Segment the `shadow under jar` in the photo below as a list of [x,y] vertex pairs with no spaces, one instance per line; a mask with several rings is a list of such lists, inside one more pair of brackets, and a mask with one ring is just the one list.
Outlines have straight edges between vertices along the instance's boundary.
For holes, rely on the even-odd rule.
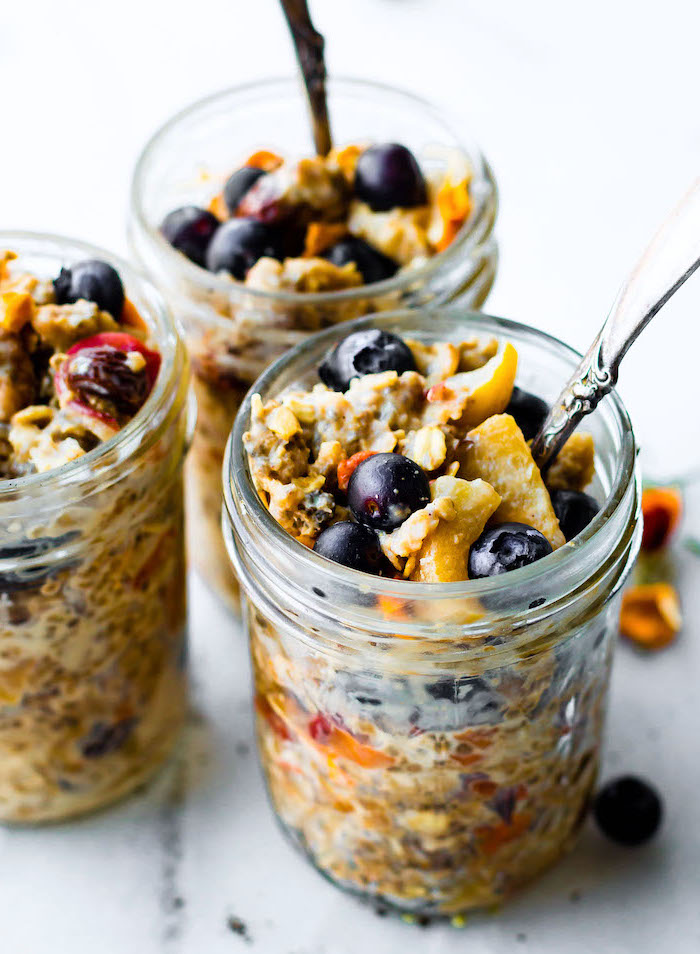
[[97,809],[126,795],[153,774],[172,750],[184,721],[187,703],[186,656],[186,604],[182,468],[192,414],[188,412],[186,351],[158,292],[125,262],[90,246],[62,238],[24,233],[0,233],[0,248],[12,248],[24,270],[42,278],[55,278],[61,268],[95,257],[114,266],[162,358],[158,376],[144,406],[115,436],[72,462],[48,471],[0,481],[0,821],[22,823],[56,821]]
[[[224,534],[228,550],[247,597],[247,621],[254,672],[258,747],[271,801],[284,830],[323,875],[345,889],[403,912],[442,917],[499,903],[570,848],[584,817],[597,771],[621,589],[639,546],[639,489],[635,466],[635,446],[628,415],[615,393],[586,421],[598,451],[594,493],[605,503],[585,531],[540,562],[499,577],[452,583],[421,583],[375,577],[327,561],[292,538],[274,521],[255,491],[243,445],[252,406],[248,397],[238,416],[226,454]],[[578,361],[575,352],[551,337],[525,326],[453,309],[402,313],[360,320],[352,328],[378,327],[427,344],[490,334],[513,343],[521,356],[518,383],[550,400]],[[254,386],[264,402],[291,387],[312,387],[324,353],[346,330],[332,328],[277,362]]]
[[238,608],[238,586],[225,554],[220,531],[221,498],[220,477],[226,441],[236,413],[248,388],[273,360],[318,329],[388,308],[460,301],[471,308],[481,307],[494,282],[498,251],[492,235],[497,206],[496,188],[489,166],[476,146],[461,141],[436,109],[420,99],[383,85],[345,78],[329,82],[329,104],[336,144],[397,141],[411,148],[425,172],[445,167],[445,149],[466,158],[473,174],[470,184],[471,213],[449,247],[417,267],[384,281],[355,288],[324,293],[272,292],[254,289],[196,266],[167,243],[158,229],[166,213],[188,204],[206,206],[236,165],[257,149],[277,149],[283,156],[312,156],[305,96],[297,80],[270,80],[232,89],[203,100],[174,117],[151,138],[138,161],[132,185],[129,237],[134,254],[160,287],[183,326],[192,363],[198,410],[196,433],[187,466],[188,551],[193,564],[231,608]]

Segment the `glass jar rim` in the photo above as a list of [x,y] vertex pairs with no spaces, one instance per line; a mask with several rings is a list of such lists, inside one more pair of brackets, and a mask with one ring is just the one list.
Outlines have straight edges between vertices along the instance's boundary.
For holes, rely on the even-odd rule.
[[[293,563],[302,564],[319,587],[345,584],[361,591],[370,591],[377,596],[402,600],[491,599],[518,586],[522,588],[553,574],[573,580],[574,589],[553,600],[543,612],[552,614],[573,599],[581,585],[587,584],[599,572],[602,561],[592,559],[593,551],[605,528],[619,511],[636,479],[636,447],[629,415],[615,390],[605,399],[620,433],[620,453],[615,474],[605,501],[595,518],[573,543],[566,544],[542,560],[507,574],[486,579],[441,583],[425,583],[376,577],[334,563],[301,544],[281,527],[263,504],[253,484],[243,444],[243,434],[248,429],[252,394],[267,391],[279,376],[308,352],[331,346],[340,337],[367,327],[384,327],[398,333],[397,325],[421,318],[434,322],[442,316],[449,319],[473,319],[485,333],[507,338],[510,333],[524,334],[544,346],[578,361],[580,354],[555,336],[518,322],[467,311],[454,306],[386,312],[358,319],[323,331],[297,346],[268,368],[250,389],[240,409],[228,442],[223,469],[225,512],[231,530],[243,527],[242,514],[251,523],[251,536],[264,535]],[[636,511],[632,511],[625,547],[632,548]],[[576,569],[584,564],[588,557],[592,570],[577,580]],[[386,627],[387,634],[396,627],[395,621]]]
[[299,306],[318,306],[331,303],[339,304],[408,290],[448,264],[469,254],[474,246],[479,245],[481,221],[497,207],[497,186],[490,166],[479,147],[472,144],[467,148],[455,131],[449,118],[429,102],[413,93],[382,83],[354,77],[340,75],[328,79],[328,89],[357,94],[370,93],[397,97],[428,115],[442,126],[470,162],[473,174],[471,185],[473,206],[467,219],[449,246],[415,268],[410,268],[388,279],[351,288],[325,292],[303,292],[273,291],[251,288],[227,276],[220,276],[198,266],[176,250],[168,243],[157,228],[150,224],[145,208],[145,182],[149,164],[161,145],[181,124],[226,99],[274,92],[274,88],[299,90],[301,81],[297,76],[276,77],[242,84],[213,93],[189,105],[175,114],[156,130],[145,144],[135,165],[130,188],[130,199],[133,222],[141,233],[170,265],[172,269],[184,275],[190,284],[207,292],[217,292],[227,296],[244,296],[249,302],[271,302]]
[[[177,404],[176,396],[187,388],[187,362],[185,349],[173,319],[161,294],[144,273],[126,260],[98,246],[58,234],[16,230],[1,230],[0,235],[0,248],[17,251],[20,264],[23,255],[48,258],[98,258],[111,264],[119,273],[128,295],[129,286],[138,288],[148,298],[146,315],[139,311],[158,346],[162,361],[155,383],[146,401],[135,416],[115,435],[80,457],[49,471],[0,480],[0,504],[26,494],[51,494],[99,479],[101,488],[128,459],[145,451],[154,443],[169,417],[169,407]],[[159,413],[162,419],[157,428],[152,428],[153,420]],[[190,418],[195,414],[192,405],[189,410]]]

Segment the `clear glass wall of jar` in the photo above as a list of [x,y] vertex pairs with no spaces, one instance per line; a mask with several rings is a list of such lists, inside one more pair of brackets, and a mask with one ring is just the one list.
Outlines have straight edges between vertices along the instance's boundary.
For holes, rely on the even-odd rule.
[[[227,449],[224,530],[227,547],[247,597],[247,618],[254,672],[257,733],[260,756],[273,808],[288,835],[322,873],[347,890],[417,915],[451,915],[496,904],[557,859],[572,844],[585,814],[598,767],[610,667],[616,635],[620,592],[639,545],[639,490],[631,425],[619,398],[612,394],[585,423],[596,440],[596,495],[606,503],[584,533],[543,561],[502,577],[457,583],[425,584],[374,577],[326,561],[285,533],[256,496],[241,441],[249,420],[250,398],[242,406]],[[357,327],[376,326],[426,342],[492,334],[513,342],[520,355],[519,384],[552,400],[574,366],[578,355],[557,340],[525,326],[453,309],[406,312],[358,321]],[[255,385],[264,402],[290,386],[312,386],[322,354],[347,331],[331,328],[276,363]]]
[[134,254],[159,286],[183,326],[192,362],[198,407],[197,431],[187,466],[188,549],[191,559],[207,581],[235,609],[238,605],[238,587],[225,555],[220,530],[221,489],[220,475],[225,445],[236,412],[248,387],[276,357],[320,328],[387,308],[456,301],[477,309],[484,302],[495,277],[497,250],[492,234],[497,209],[496,188],[489,166],[477,147],[457,136],[435,108],[421,100],[386,86],[355,80],[333,80],[328,87],[335,142],[398,141],[412,148],[425,168],[442,168],[446,158],[435,152],[435,145],[466,156],[473,171],[471,215],[452,244],[421,267],[381,283],[326,294],[257,292],[197,267],[168,245],[157,229],[167,212],[185,204],[205,205],[235,166],[257,148],[274,148],[284,155],[312,155],[305,97],[297,80],[272,80],[226,91],[196,104],[174,117],[151,138],[138,161],[132,185],[129,237]]
[[159,292],[127,263],[91,246],[58,237],[20,233],[0,233],[0,247],[15,250],[20,266],[41,277],[56,277],[61,267],[93,257],[108,261],[119,271],[128,297],[146,324],[163,358],[159,375],[145,406],[115,437],[80,458],[54,470],[0,482],[0,821],[24,823],[59,820],[99,808],[132,791],[157,769],[173,749],[186,712],[186,600],[183,510],[183,459],[193,415],[188,409],[186,352]]

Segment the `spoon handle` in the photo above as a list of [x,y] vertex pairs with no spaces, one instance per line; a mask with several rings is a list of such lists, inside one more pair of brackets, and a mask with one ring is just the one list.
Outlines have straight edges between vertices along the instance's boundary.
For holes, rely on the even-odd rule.
[[629,348],[649,322],[700,265],[700,178],[698,178],[659,229],[621,289],[601,330],[569,381],[553,405],[532,446],[532,453],[541,470],[546,471],[581,419],[593,411],[599,402],[616,384],[620,362]]
[[314,29],[306,0],[280,0],[292,36],[297,57],[304,81],[311,115],[313,135],[316,151],[319,156],[326,156],[332,148],[332,141],[326,94],[326,71],[324,57],[324,37]]

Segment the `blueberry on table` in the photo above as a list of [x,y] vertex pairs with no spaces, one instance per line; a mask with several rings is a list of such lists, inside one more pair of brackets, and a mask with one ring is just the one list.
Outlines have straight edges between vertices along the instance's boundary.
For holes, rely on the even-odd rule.
[[377,575],[385,569],[386,561],[376,534],[367,527],[348,521],[341,521],[325,529],[316,540],[314,547],[315,552],[346,567]]
[[370,329],[353,333],[341,341],[327,354],[319,368],[319,377],[331,389],[342,392],[347,390],[353,378],[385,371],[393,370],[400,374],[406,371],[417,369],[412,352],[402,339],[392,333],[376,329]]
[[571,540],[581,533],[596,515],[600,509],[596,500],[591,496],[583,492],[562,489],[558,489],[551,492],[551,502],[562,531],[567,542]]
[[398,269],[398,264],[392,259],[376,249],[362,239],[354,236],[347,236],[337,242],[324,252],[323,257],[335,265],[341,267],[351,262],[355,263],[366,284],[377,282],[393,277]]
[[410,150],[404,146],[396,143],[372,145],[360,155],[356,167],[354,186],[355,195],[370,206],[374,211],[387,211],[396,207],[410,208],[426,204],[427,200],[426,184],[418,163]]
[[648,841],[659,828],[662,817],[662,804],[658,795],[649,784],[633,776],[623,776],[606,784],[596,796],[593,808],[594,816],[599,827],[606,836],[617,843],[628,846],[636,846]]
[[246,194],[259,178],[267,174],[265,170],[251,166],[243,166],[232,174],[228,179],[223,190],[223,194],[226,205],[231,214],[235,214],[239,204]]
[[170,244],[197,265],[204,267],[207,250],[212,239],[220,224],[219,220],[209,211],[195,206],[187,206],[174,210],[167,215],[160,226],[161,233]]
[[412,513],[426,506],[430,501],[430,488],[428,479],[421,467],[408,457],[393,453],[377,453],[366,459],[359,464],[350,477],[347,494],[348,505],[358,521],[375,529],[390,531],[401,525]]
[[520,428],[526,441],[535,437],[547,416],[549,408],[545,401],[533,394],[515,386],[512,392],[510,401],[504,412],[512,416]]
[[477,579],[499,575],[531,564],[552,552],[551,544],[538,530],[525,524],[512,522],[487,528],[471,546],[468,563],[469,579]]
[[270,226],[250,218],[234,218],[220,226],[208,248],[206,256],[206,267],[213,272],[227,271],[236,279],[243,280],[251,267],[262,257],[281,259],[280,237],[276,230]]
[[109,313],[118,321],[121,315],[125,298],[123,285],[117,270],[103,260],[86,260],[68,268],[62,268],[59,275],[53,282],[57,304],[71,304],[81,299],[96,303],[101,310]]

